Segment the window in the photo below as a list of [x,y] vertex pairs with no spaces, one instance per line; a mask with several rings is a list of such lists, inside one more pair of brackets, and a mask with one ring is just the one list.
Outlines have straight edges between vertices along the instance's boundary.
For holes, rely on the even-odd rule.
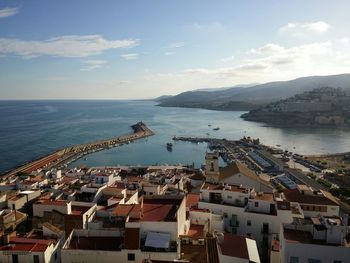
[[255,202],[255,207],[258,207],[259,205],[259,203],[257,202]]
[[19,263],[18,259],[18,255],[16,254],[12,254],[12,262],[15,263]]
[[309,258],[308,261],[310,263],[322,263],[321,260],[317,259]]
[[340,260],[334,260],[333,263],[342,263],[342,261]]
[[251,226],[251,220],[247,220],[247,226]]
[[133,253],[128,253],[128,261],[135,261],[135,254]]
[[228,199],[232,199],[232,196],[228,195],[227,197]]
[[299,263],[299,259],[300,258],[296,257],[291,256],[290,259],[289,263]]
[[210,171],[214,171],[214,163],[212,161],[210,164]]
[[39,256],[37,255],[33,255],[33,262],[35,263],[39,263]]

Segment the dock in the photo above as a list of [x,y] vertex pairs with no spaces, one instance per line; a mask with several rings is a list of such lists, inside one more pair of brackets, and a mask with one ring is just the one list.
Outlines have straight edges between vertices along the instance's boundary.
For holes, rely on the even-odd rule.
[[44,168],[49,169],[56,167],[63,166],[63,165],[79,159],[84,156],[95,152],[107,149],[135,141],[144,138],[151,136],[155,134],[144,122],[139,122],[131,126],[133,133],[118,136],[108,139],[91,142],[92,143],[81,144],[65,148],[18,167],[3,175],[2,178],[8,178],[15,175],[19,173],[30,173],[36,170]]

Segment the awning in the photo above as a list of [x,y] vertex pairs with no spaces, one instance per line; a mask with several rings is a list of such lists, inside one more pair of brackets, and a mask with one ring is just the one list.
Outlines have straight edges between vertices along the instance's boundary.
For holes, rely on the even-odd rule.
[[146,247],[161,248],[169,248],[170,244],[170,233],[151,232],[148,232],[147,235],[145,245]]

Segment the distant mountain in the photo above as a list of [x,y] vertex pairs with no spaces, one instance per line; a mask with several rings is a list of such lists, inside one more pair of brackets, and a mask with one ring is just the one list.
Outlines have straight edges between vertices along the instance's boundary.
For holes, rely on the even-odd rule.
[[250,87],[240,86],[212,91],[200,91],[202,90],[184,92],[174,96],[157,100],[160,102],[159,106],[170,107],[187,107],[202,108],[220,110],[250,110],[261,106],[261,105],[287,98],[303,92],[310,91],[316,88],[327,87],[340,87],[344,89],[350,89],[350,74],[339,74],[341,75],[319,76],[303,77],[288,81],[279,81],[256,85]]
[[244,88],[255,86],[261,83],[253,83],[249,84],[242,84],[231,87],[215,88],[206,88],[193,90],[196,91],[219,91],[235,88],[239,87]]
[[324,87],[301,93],[286,99],[271,103],[257,109],[252,110],[242,115],[241,117],[246,120],[251,121],[263,122],[269,125],[276,126],[301,127],[320,127],[324,126],[339,127],[350,126],[350,91],[349,86],[346,92],[344,89],[338,88]]
[[156,101],[162,101],[169,98],[174,97],[171,95],[163,95],[158,97],[152,100]]

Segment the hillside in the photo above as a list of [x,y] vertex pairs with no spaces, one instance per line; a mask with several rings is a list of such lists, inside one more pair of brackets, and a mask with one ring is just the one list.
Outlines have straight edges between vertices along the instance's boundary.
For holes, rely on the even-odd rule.
[[174,96],[157,100],[160,102],[159,106],[170,107],[190,107],[211,109],[220,110],[249,110],[261,107],[262,105],[290,97],[303,92],[310,91],[316,88],[325,87],[341,87],[345,89],[350,89],[350,74],[340,74],[342,75],[319,76],[303,77],[288,81],[279,81],[256,85],[248,87],[242,86],[236,86],[231,88],[216,90],[218,91],[192,91],[184,92]]
[[328,127],[339,127],[350,126],[350,100],[349,89],[346,93],[344,89],[338,88],[323,87],[298,94],[287,99],[278,101],[250,111],[241,116],[244,120],[263,122],[270,125],[277,126],[304,127],[315,126],[319,127],[323,126]]

